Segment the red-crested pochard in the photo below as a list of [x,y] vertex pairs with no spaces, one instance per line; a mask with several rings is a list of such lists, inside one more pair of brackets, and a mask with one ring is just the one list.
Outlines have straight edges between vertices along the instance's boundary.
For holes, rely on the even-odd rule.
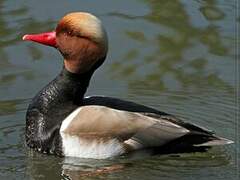
[[24,35],[23,40],[33,41],[56,48],[62,54],[64,65],[59,75],[39,92],[32,100],[28,108],[26,116],[26,142],[28,146],[36,150],[44,153],[55,154],[61,156],[69,156],[87,158],[107,158],[120,155],[140,149],[152,149],[158,152],[168,153],[177,152],[201,151],[206,149],[211,146],[229,144],[233,141],[215,136],[213,132],[198,126],[183,121],[178,119],[174,116],[148,107],[131,102],[109,97],[99,96],[83,97],[86,91],[90,80],[94,72],[104,61],[106,57],[108,49],[108,41],[106,32],[101,22],[98,18],[91,14],[83,12],[75,12],[65,15],[59,22],[55,31],[40,34]]

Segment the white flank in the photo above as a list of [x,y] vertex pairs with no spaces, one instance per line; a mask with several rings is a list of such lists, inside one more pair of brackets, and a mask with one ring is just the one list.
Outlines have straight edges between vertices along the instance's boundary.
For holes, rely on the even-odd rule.
[[75,157],[86,158],[103,159],[121,155],[125,152],[122,143],[121,143],[116,139],[110,139],[106,141],[106,140],[103,141],[95,139],[85,139],[78,136],[72,136],[68,134],[64,133],[64,131],[68,126],[74,118],[81,110],[81,108],[78,108],[67,117],[62,123],[60,130],[60,134],[62,138],[62,144],[63,152],[65,156]]
[[103,159],[121,155],[122,153],[123,155],[124,151],[123,147],[119,142],[118,140],[114,139],[112,139],[106,142],[100,142],[97,140],[92,140],[80,138],[76,136],[71,136],[64,133],[60,135],[62,136],[63,150],[65,156],[75,157],[86,158]]

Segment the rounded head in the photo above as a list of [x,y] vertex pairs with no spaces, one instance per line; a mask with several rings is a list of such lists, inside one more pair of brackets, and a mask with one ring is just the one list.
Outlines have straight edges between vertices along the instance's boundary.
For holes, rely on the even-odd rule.
[[100,20],[95,16],[89,13],[83,12],[74,12],[66,15],[59,21],[57,26],[56,29],[56,33],[57,37],[62,34],[65,34],[70,36],[74,36],[82,38],[86,38],[96,43],[104,48],[105,52],[107,51],[108,45],[107,35],[105,30]]
[[89,13],[83,12],[74,12],[66,15],[59,21],[55,31],[33,35],[25,35],[22,40],[28,40],[37,42],[45,45],[52,46],[56,48],[60,51],[64,58],[64,64],[66,68],[70,71],[74,73],[83,73],[89,70],[99,61],[105,59],[108,49],[108,41],[106,32],[100,20],[95,16]]
[[108,47],[107,36],[105,31],[99,19],[93,15],[88,13],[82,12],[75,12],[66,15],[60,20],[56,28],[56,43],[57,47],[62,54],[65,60],[64,62],[65,66],[69,71],[73,72],[82,73],[87,71],[98,61],[106,56]]

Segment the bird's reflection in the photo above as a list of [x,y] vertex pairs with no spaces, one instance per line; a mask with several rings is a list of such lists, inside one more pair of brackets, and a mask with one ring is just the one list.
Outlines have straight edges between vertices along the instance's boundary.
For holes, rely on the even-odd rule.
[[169,154],[157,154],[153,155],[152,151],[146,150],[139,151],[129,154],[122,156],[109,159],[87,159],[72,157],[63,157],[63,158],[41,154],[31,151],[30,150],[28,154],[27,169],[26,175],[31,179],[69,179],[73,180],[80,179],[94,179],[119,178],[133,174],[137,173],[136,175],[139,177],[147,177],[146,171],[139,171],[139,169],[147,169],[148,171],[155,170],[159,172],[166,173],[163,171],[173,171],[181,173],[185,169],[189,169],[190,166],[193,169],[199,169],[209,167],[214,167],[225,166],[230,163],[230,159],[229,154],[224,148],[214,148],[204,153],[201,153]]
[[[160,170],[163,169],[168,168],[172,169],[178,167],[184,168],[189,167],[196,168],[207,167],[213,167],[218,166],[225,165],[229,163],[229,158],[223,149],[214,149],[208,153],[176,154],[155,154],[150,150],[144,150],[135,152],[124,156],[106,160],[84,159],[69,157],[64,158],[62,166],[62,177],[73,180],[84,178],[103,178],[103,179],[112,175],[112,177],[120,177],[128,173],[134,172],[138,169],[145,168],[149,165],[149,162],[156,168]],[[139,176],[146,176],[144,172],[139,172]],[[217,151],[217,155],[215,154]]]
[[103,160],[83,159],[73,158],[67,157],[69,158],[64,158],[64,161],[62,167],[62,176],[67,179],[73,179],[71,180],[79,179],[85,177],[100,177],[105,175],[110,174],[117,172],[123,171],[129,164],[122,163]]

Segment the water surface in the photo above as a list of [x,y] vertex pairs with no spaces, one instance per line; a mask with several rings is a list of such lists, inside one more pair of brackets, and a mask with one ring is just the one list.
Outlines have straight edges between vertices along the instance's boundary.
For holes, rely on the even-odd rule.
[[[88,11],[100,17],[108,32],[110,48],[106,62],[95,74],[91,82],[87,95],[99,94],[117,97],[145,104],[166,112],[171,113],[188,121],[214,130],[217,134],[233,140],[237,142],[237,129],[240,125],[237,121],[236,86],[237,75],[236,68],[236,26],[240,19],[236,15],[236,1],[220,0],[132,0],[112,1],[108,0],[96,1],[68,1],[58,0],[48,1],[26,0],[12,1],[0,0],[0,112],[0,179],[151,179],[157,179],[170,180],[174,179],[201,180],[209,179],[216,180],[224,179],[235,180],[239,178],[237,174],[237,144],[214,148],[205,153],[199,153],[175,155],[162,155],[150,156],[146,151],[113,159],[101,160],[66,158],[61,158],[39,154],[31,151],[25,147],[24,133],[26,108],[31,99],[38,91],[58,74],[62,66],[62,58],[55,49],[21,41],[22,35],[26,33],[35,33],[54,29],[55,25],[59,18],[68,12],[75,11]],[[99,169],[107,167],[117,167],[115,171],[108,173],[96,173]]]

